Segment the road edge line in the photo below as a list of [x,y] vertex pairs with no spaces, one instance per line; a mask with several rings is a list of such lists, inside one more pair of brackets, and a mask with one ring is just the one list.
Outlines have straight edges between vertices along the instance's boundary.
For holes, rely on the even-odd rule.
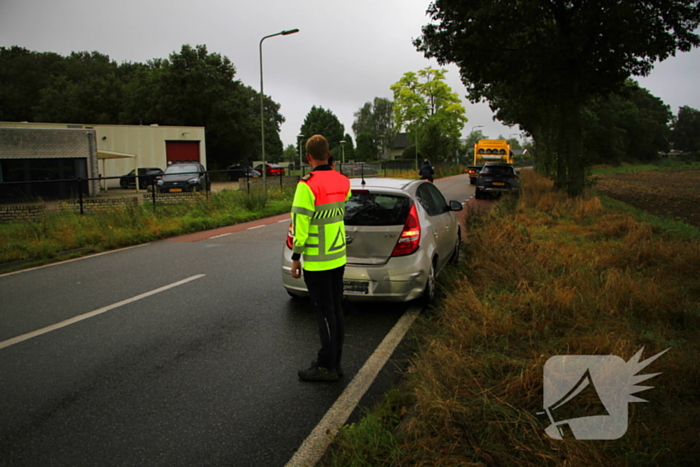
[[286,467],[307,466],[315,466],[322,457],[340,429],[347,420],[380,371],[384,366],[413,323],[420,313],[421,307],[413,304],[397,322],[366,362],[316,427],[312,431],[286,465]]

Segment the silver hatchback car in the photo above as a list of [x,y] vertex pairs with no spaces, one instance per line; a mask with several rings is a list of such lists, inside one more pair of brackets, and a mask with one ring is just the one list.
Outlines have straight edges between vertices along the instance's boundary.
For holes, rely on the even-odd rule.
[[[448,262],[457,262],[459,258],[461,231],[456,211],[462,210],[462,204],[456,201],[447,202],[435,184],[420,180],[373,178],[374,179],[351,179],[352,195],[346,206],[345,216],[347,255],[347,263],[344,275],[344,297],[352,301],[387,301],[404,302],[420,298],[427,303],[435,297],[437,275]],[[282,274],[284,287],[291,296],[304,296],[308,294],[303,278],[295,279],[291,277],[292,235],[291,225],[282,257]]]

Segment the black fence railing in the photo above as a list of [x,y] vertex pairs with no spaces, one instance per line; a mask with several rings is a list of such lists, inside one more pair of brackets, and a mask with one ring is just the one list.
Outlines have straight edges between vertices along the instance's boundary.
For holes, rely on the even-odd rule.
[[[40,202],[53,202],[70,201],[84,215],[86,204],[97,205],[94,201],[85,202],[122,190],[119,194],[133,198],[134,193],[124,193],[123,189],[143,190],[144,194],[137,202],[151,201],[155,209],[159,201],[168,202],[175,202],[179,199],[186,199],[185,194],[201,192],[206,198],[210,195],[212,181],[223,182],[238,181],[238,188],[249,193],[264,186],[263,177],[235,173],[227,169],[177,174],[178,177],[185,176],[176,184],[171,183],[173,177],[161,174],[149,174],[87,178],[82,177],[62,179],[38,180],[6,181],[0,182],[0,205],[30,204]],[[414,170],[414,161],[385,161],[376,163],[336,162],[334,169],[350,177],[388,177]],[[267,188],[280,188],[293,187],[301,177],[309,173],[311,169],[308,165],[288,164],[283,172],[266,174],[265,181]],[[109,181],[118,180],[118,186],[109,187]]]

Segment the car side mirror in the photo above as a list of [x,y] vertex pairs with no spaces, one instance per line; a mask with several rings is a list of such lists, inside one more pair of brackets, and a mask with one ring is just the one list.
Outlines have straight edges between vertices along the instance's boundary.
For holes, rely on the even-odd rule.
[[451,200],[449,203],[449,207],[451,211],[461,211],[463,208],[462,204],[457,201]]

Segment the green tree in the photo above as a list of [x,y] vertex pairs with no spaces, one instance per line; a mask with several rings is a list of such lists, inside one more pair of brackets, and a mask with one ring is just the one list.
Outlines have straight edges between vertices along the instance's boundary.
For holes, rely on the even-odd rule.
[[583,126],[583,142],[587,164],[601,163],[608,164],[618,164],[624,161],[649,161],[657,159],[659,151],[664,151],[669,147],[668,138],[670,131],[668,126],[672,115],[667,105],[631,80],[627,81],[620,92],[593,100],[584,110],[582,122]]
[[700,43],[700,37],[694,33],[700,23],[700,8],[696,0],[652,1],[635,6],[628,2],[551,0],[547,2],[510,0],[495,2],[469,2],[458,0],[435,0],[428,9],[432,22],[422,27],[423,35],[414,42],[418,50],[442,63],[457,63],[471,101],[487,100],[500,120],[517,123],[538,141],[538,157],[546,156],[547,168],[553,175],[557,186],[572,196],[582,194],[585,184],[585,163],[582,140],[583,112],[593,99],[617,91],[630,75],[647,75],[656,61],[666,59],[678,50],[687,51]]
[[352,127],[354,133],[358,136],[362,133],[368,133],[373,135],[381,153],[385,155],[391,150],[397,134],[394,128],[393,102],[385,98],[375,97],[374,102],[366,102],[362,108],[354,113],[355,120]]
[[377,145],[374,136],[370,133],[360,133],[357,137],[357,147],[355,151],[355,160],[367,162],[374,161],[377,157]]
[[283,156],[282,156],[284,161],[297,161],[299,158],[299,154],[296,147],[294,145],[290,144],[285,147],[285,148],[283,152]]
[[390,87],[394,93],[394,118],[397,131],[405,127],[411,141],[418,139],[418,150],[420,157],[426,157],[436,162],[452,156],[458,147],[462,128],[467,119],[459,98],[444,81],[447,70],[428,67],[416,73],[408,72],[395,84]]
[[332,155],[336,161],[343,161],[343,152],[344,154],[344,161],[350,161],[355,160],[355,149],[353,139],[350,135],[346,133],[343,139],[346,143],[344,145],[340,145],[331,151]]
[[[255,160],[261,157],[260,93],[235,79],[235,68],[228,58],[216,53],[209,53],[204,45],[194,47],[183,45],[180,52],[171,54],[168,60],[156,59],[136,71],[126,90],[128,105],[120,117],[123,123],[205,126],[208,161],[213,168],[221,168],[233,163]],[[266,96],[264,100],[266,148],[266,158],[270,161],[277,161],[282,157],[283,147],[278,131],[285,118],[279,113],[279,105]]]
[[57,54],[48,52],[44,53],[33,52],[19,46],[13,46],[9,48],[0,47],[0,121],[35,121],[33,108],[39,104],[42,90],[50,85],[53,79],[53,71],[64,58]]
[[55,63],[53,68],[54,78],[50,84],[41,90],[39,102],[33,109],[34,117],[37,121],[54,122],[107,124],[116,122],[124,100],[124,83],[118,75],[118,65],[107,56],[96,52],[74,52],[64,60]]
[[678,115],[673,120],[673,131],[672,136],[674,144],[674,149],[690,152],[696,152],[700,151],[700,111],[687,106],[679,107]]
[[307,139],[312,136],[318,134],[322,135],[328,140],[331,151],[340,146],[340,141],[343,140],[344,131],[344,127],[335,114],[330,110],[325,109],[321,107],[312,106],[301,127],[300,134],[306,135]]

